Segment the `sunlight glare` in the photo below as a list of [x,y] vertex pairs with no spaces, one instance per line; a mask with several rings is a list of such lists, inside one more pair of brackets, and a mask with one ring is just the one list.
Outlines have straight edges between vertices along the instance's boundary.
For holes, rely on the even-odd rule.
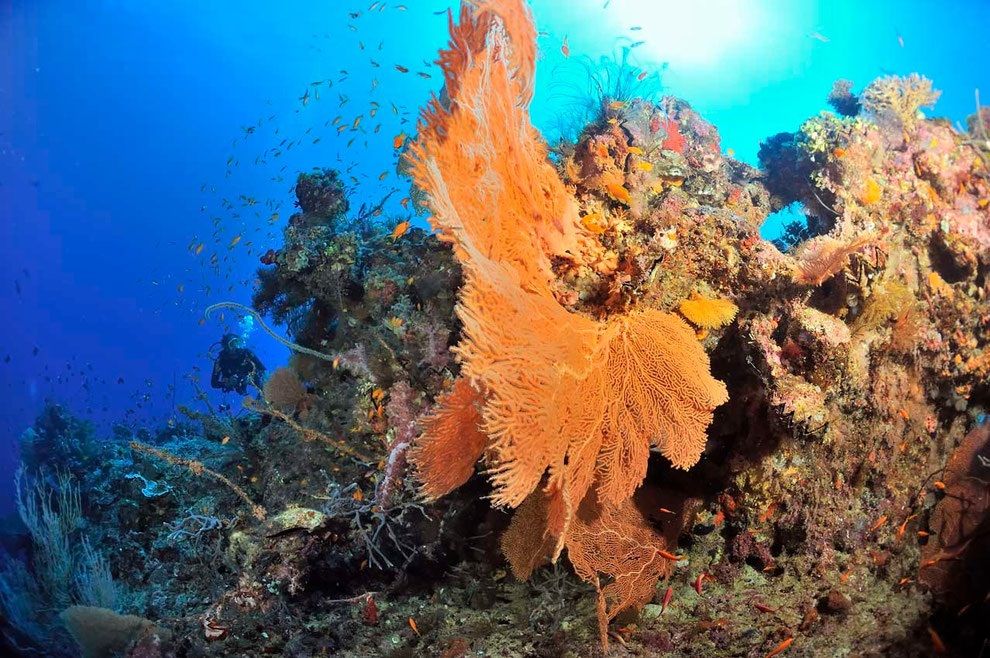
[[[753,0],[695,0],[691,2],[662,0],[648,4],[631,0],[617,1],[612,4],[609,14],[615,28],[635,41],[641,39],[646,40],[638,54],[640,58],[669,62],[673,66],[683,69],[689,68],[700,69],[719,65],[726,54],[740,47],[745,39],[753,33],[759,21],[758,3]],[[638,25],[642,30],[627,31]]]

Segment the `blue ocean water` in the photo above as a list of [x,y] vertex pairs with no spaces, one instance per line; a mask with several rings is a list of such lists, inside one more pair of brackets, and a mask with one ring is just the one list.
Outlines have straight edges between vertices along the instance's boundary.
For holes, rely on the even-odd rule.
[[[203,308],[226,299],[249,304],[259,257],[275,244],[292,209],[295,174],[319,166],[340,168],[354,187],[353,205],[374,205],[387,195],[386,216],[401,218],[409,184],[397,173],[393,138],[413,132],[417,109],[442,84],[431,61],[446,38],[446,3],[437,1],[377,2],[258,1],[165,2],[7,0],[0,3],[0,304],[0,481],[6,510],[18,436],[48,399],[60,401],[107,432],[114,422],[141,425],[165,422],[196,393],[190,378],[200,372],[208,389],[209,350],[225,330],[217,316],[203,322]],[[983,63],[990,4],[982,0],[877,2],[756,0],[738,1],[536,0],[533,4],[542,50],[533,119],[550,135],[557,129],[559,112],[574,111],[554,89],[583,74],[577,60],[595,62],[637,42],[635,62],[668,92],[685,98],[721,130],[723,146],[754,165],[760,139],[795,128],[803,119],[826,107],[825,98],[835,78],[849,78],[858,90],[878,75],[920,72],[944,92],[933,113],[957,122],[973,111],[977,87],[990,97],[990,74]],[[285,362],[288,353],[257,329],[248,342],[270,368]]]

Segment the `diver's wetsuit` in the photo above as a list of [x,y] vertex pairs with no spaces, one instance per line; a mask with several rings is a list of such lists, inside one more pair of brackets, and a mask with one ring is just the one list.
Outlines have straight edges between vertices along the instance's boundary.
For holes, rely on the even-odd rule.
[[236,336],[228,334],[221,339],[221,350],[215,360],[211,378],[212,387],[228,392],[235,391],[242,395],[246,394],[248,385],[255,385],[263,380],[265,368],[255,354],[246,348],[240,346],[240,339]]

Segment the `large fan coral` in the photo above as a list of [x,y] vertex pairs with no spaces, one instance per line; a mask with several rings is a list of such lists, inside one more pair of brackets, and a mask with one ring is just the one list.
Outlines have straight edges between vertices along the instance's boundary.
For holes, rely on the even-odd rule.
[[435,499],[447,494],[466,482],[474,472],[474,466],[484,451],[486,440],[479,427],[481,420],[478,404],[479,396],[466,379],[458,379],[451,390],[439,398],[435,410],[420,419],[420,424],[427,436],[432,437],[432,441],[421,441],[411,450],[410,459],[417,469],[423,492],[427,497]]
[[[453,479],[435,469],[436,455],[452,453],[451,446],[468,437],[464,453],[480,457],[473,426],[483,432],[495,504],[516,508],[542,486],[547,500],[527,525],[541,522],[548,551],[555,559],[566,546],[576,568],[575,556],[606,550],[613,554],[580,562],[579,575],[593,583],[611,603],[598,609],[602,628],[620,608],[644,603],[643,588],[650,590],[664,568],[650,568],[646,585],[638,581],[636,595],[612,595],[597,582],[596,569],[608,574],[620,589],[628,586],[610,566],[638,560],[622,542],[590,543],[595,528],[608,526],[620,516],[639,515],[629,499],[645,477],[650,448],[655,445],[676,467],[687,468],[699,461],[714,408],[727,399],[725,387],[710,376],[708,359],[689,326],[680,317],[652,309],[639,309],[601,321],[567,311],[552,295],[551,256],[579,260],[595,246],[586,242],[577,224],[577,206],[546,158],[546,147],[528,121],[534,67],[535,30],[522,0],[493,0],[462,7],[458,25],[451,22],[451,46],[439,56],[446,78],[446,98],[430,102],[408,155],[413,180],[428,195],[433,227],[452,245],[466,275],[457,311],[465,329],[456,350],[473,397],[461,382],[445,402],[462,408],[435,411],[412,456],[428,496],[443,495],[466,477],[462,464]],[[648,553],[657,559],[649,528],[641,523]],[[475,419],[465,401],[476,397],[481,419]],[[458,417],[473,425],[468,431],[447,420]]]

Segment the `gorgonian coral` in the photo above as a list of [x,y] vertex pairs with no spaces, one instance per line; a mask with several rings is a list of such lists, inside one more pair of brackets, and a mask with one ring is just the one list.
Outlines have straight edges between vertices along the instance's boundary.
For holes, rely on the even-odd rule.
[[851,256],[861,251],[878,240],[875,234],[870,233],[849,239],[829,236],[818,236],[802,244],[794,254],[797,261],[797,267],[793,274],[793,280],[800,284],[818,286],[845,268]]
[[304,399],[306,395],[306,388],[294,370],[288,367],[282,367],[274,371],[265,382],[262,389],[262,396],[268,404],[285,412],[294,412],[298,406]]
[[734,319],[738,311],[737,306],[729,300],[709,297],[693,291],[691,297],[681,302],[678,308],[682,315],[695,325],[704,329],[714,329],[724,326]]
[[416,466],[422,482],[422,490],[427,497],[436,499],[449,493],[466,482],[474,472],[474,465],[481,457],[488,440],[480,430],[481,419],[478,394],[467,380],[462,378],[455,381],[453,388],[438,398],[435,408],[418,421],[426,436],[433,438],[428,441],[421,441],[411,450],[410,459]]
[[[622,608],[644,603],[663,568],[631,570],[618,566],[639,561],[639,551],[657,558],[663,547],[629,500],[645,477],[650,448],[655,446],[678,467],[687,468],[699,461],[714,408],[727,399],[725,387],[710,375],[708,359],[689,326],[678,316],[653,309],[638,309],[600,321],[567,311],[552,294],[551,256],[578,260],[595,249],[578,227],[577,205],[546,158],[546,146],[528,120],[535,61],[535,30],[523,0],[489,0],[462,6],[459,23],[451,22],[451,44],[439,57],[445,76],[446,100],[433,100],[423,114],[418,135],[407,155],[414,183],[427,193],[432,225],[453,248],[466,276],[457,308],[464,334],[455,351],[461,359],[463,380],[446,400],[430,419],[411,456],[429,496],[445,493],[465,479],[464,465],[458,461],[457,477],[449,477],[439,468],[444,454],[486,455],[496,505],[528,509],[541,527],[547,552],[555,559],[566,546],[579,574],[599,589],[601,628]],[[610,527],[617,509],[622,509],[623,525],[640,527],[635,555],[624,542],[589,543],[599,528]],[[574,561],[576,557],[603,550],[612,552],[595,560]],[[596,571],[610,576],[615,588],[601,587]],[[619,590],[637,593],[614,597],[608,593]],[[535,496],[544,502],[524,505]]]

